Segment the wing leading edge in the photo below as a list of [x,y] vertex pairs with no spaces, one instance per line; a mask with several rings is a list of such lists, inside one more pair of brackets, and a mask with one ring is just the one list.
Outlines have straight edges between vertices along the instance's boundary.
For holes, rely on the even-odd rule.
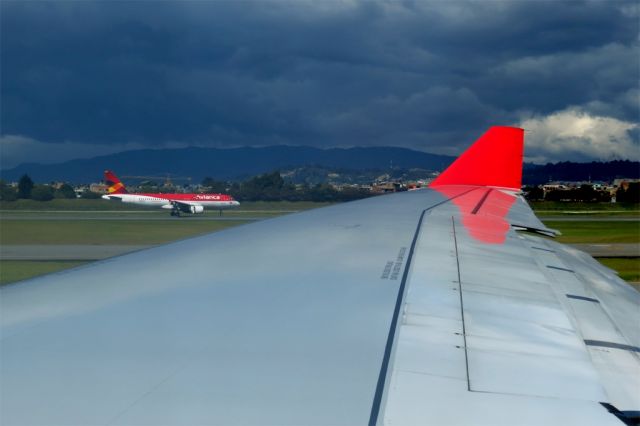
[[[547,230],[513,189],[519,187],[522,130],[500,127],[492,130],[437,179],[431,189],[372,198],[251,224],[139,252],[0,288],[0,423],[5,424],[384,424],[619,424],[619,420],[600,403],[610,404],[621,416],[638,408],[631,392],[637,385],[638,353],[628,349],[638,347],[638,294],[587,256],[544,239],[516,234],[515,228]],[[459,174],[491,150],[503,160],[482,161],[507,175],[493,174],[499,180],[479,180]],[[484,174],[483,166],[475,165],[475,173]]]

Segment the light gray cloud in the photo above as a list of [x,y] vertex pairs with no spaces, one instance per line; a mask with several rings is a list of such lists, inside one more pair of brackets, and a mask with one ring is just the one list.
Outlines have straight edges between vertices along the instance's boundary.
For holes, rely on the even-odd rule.
[[536,116],[525,118],[518,124],[526,130],[526,159],[532,162],[543,163],[564,158],[570,158],[576,160],[600,159],[604,160],[627,159],[640,161],[640,146],[637,139],[633,139],[633,133],[639,129],[638,123],[623,121],[615,118],[593,115],[578,108],[569,108],[544,116]]

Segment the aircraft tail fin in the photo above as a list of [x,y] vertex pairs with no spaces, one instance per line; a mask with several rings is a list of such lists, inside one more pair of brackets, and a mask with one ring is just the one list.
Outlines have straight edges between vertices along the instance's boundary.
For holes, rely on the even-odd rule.
[[105,170],[104,175],[105,181],[108,187],[108,194],[123,194],[128,193],[123,183],[119,179],[113,172],[109,170]]
[[470,185],[499,187],[520,190],[521,186],[524,142],[524,130],[519,128],[502,126],[493,126],[464,152],[443,172],[429,186],[458,185]]

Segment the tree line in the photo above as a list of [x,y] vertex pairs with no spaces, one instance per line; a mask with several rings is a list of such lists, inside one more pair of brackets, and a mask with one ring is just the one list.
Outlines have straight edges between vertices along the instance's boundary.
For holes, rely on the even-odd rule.
[[[356,188],[346,188],[342,190],[338,190],[326,183],[314,185],[295,185],[284,180],[281,176],[279,170],[274,172],[256,176],[242,182],[232,182],[218,181],[208,177],[203,180],[202,185],[205,192],[214,193],[226,193],[241,201],[300,201],[333,202],[349,201],[368,197],[372,195],[368,190]],[[7,201],[14,201],[18,199],[31,199],[41,201],[47,201],[57,198],[76,198],[76,193],[70,185],[64,183],[57,189],[51,186],[35,184],[29,176],[25,174],[20,178],[17,187],[13,187],[0,180],[0,200]],[[81,198],[100,198],[100,194],[89,191],[84,191]]]
[[[285,181],[278,170],[274,172],[256,176],[242,182],[233,182],[219,181],[209,177],[205,178],[202,183],[205,192],[214,193],[226,193],[241,201],[299,201],[336,202],[349,201],[373,196],[369,190],[358,188],[346,188],[339,190],[328,184],[324,183],[313,185],[304,184],[298,185]],[[0,179],[0,200],[7,201],[14,201],[18,199],[31,199],[39,201],[47,201],[56,198],[77,198],[74,190],[69,184],[65,183],[56,188],[49,185],[35,184],[29,176],[25,174],[20,179],[16,188],[8,185]],[[583,185],[569,190],[552,190],[545,193],[541,187],[536,186],[524,188],[524,192],[529,200],[567,201],[590,202],[611,202],[611,197],[608,192],[595,190],[591,185]],[[640,203],[640,183],[632,182],[625,188],[619,188],[616,193],[616,201],[620,203]],[[101,194],[88,191],[84,191],[81,198],[100,198]]]
[[[538,186],[532,187],[526,187],[523,189],[527,199],[534,201],[548,201],[593,202],[611,202],[612,198],[611,194],[607,191],[597,190],[591,185],[584,184],[579,187],[570,189],[555,189],[545,192],[542,187]],[[627,187],[619,187],[616,191],[615,195],[617,203],[640,203],[640,182],[630,182]]]
[[242,182],[231,182],[217,181],[212,178],[208,177],[203,180],[202,185],[207,192],[218,193],[227,193],[239,201],[314,201],[318,202],[327,201],[332,202],[349,201],[368,197],[372,195],[369,190],[357,188],[345,188],[339,191],[330,185],[325,183],[314,185],[295,185],[284,180],[278,170],[274,172],[256,176]]
[[74,190],[69,184],[65,183],[56,188],[48,185],[35,184],[29,176],[25,174],[19,180],[17,187],[8,186],[3,180],[0,180],[0,200],[5,201],[14,201],[18,199],[31,199],[39,201],[48,201],[57,198],[76,198],[76,194]]

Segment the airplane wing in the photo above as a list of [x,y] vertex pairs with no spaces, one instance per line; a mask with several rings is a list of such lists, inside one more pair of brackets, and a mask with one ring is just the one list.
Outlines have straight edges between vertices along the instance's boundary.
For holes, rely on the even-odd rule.
[[[88,424],[355,425],[359,424],[608,425],[632,424],[640,408],[640,294],[587,255],[538,235],[515,232],[524,228],[543,235],[554,234],[537,219],[515,189],[518,176],[506,171],[487,183],[446,171],[431,189],[380,196],[258,222],[122,256],[11,285],[0,289],[0,424]],[[522,134],[507,128],[493,128],[479,147],[499,157],[505,146],[522,144]],[[484,156],[469,149],[462,159],[490,164]],[[521,155],[510,156],[502,161],[521,163]]]
[[182,212],[189,213],[201,213],[204,211],[204,207],[201,203],[195,202],[186,201],[178,200],[171,200],[169,205],[173,206]]

